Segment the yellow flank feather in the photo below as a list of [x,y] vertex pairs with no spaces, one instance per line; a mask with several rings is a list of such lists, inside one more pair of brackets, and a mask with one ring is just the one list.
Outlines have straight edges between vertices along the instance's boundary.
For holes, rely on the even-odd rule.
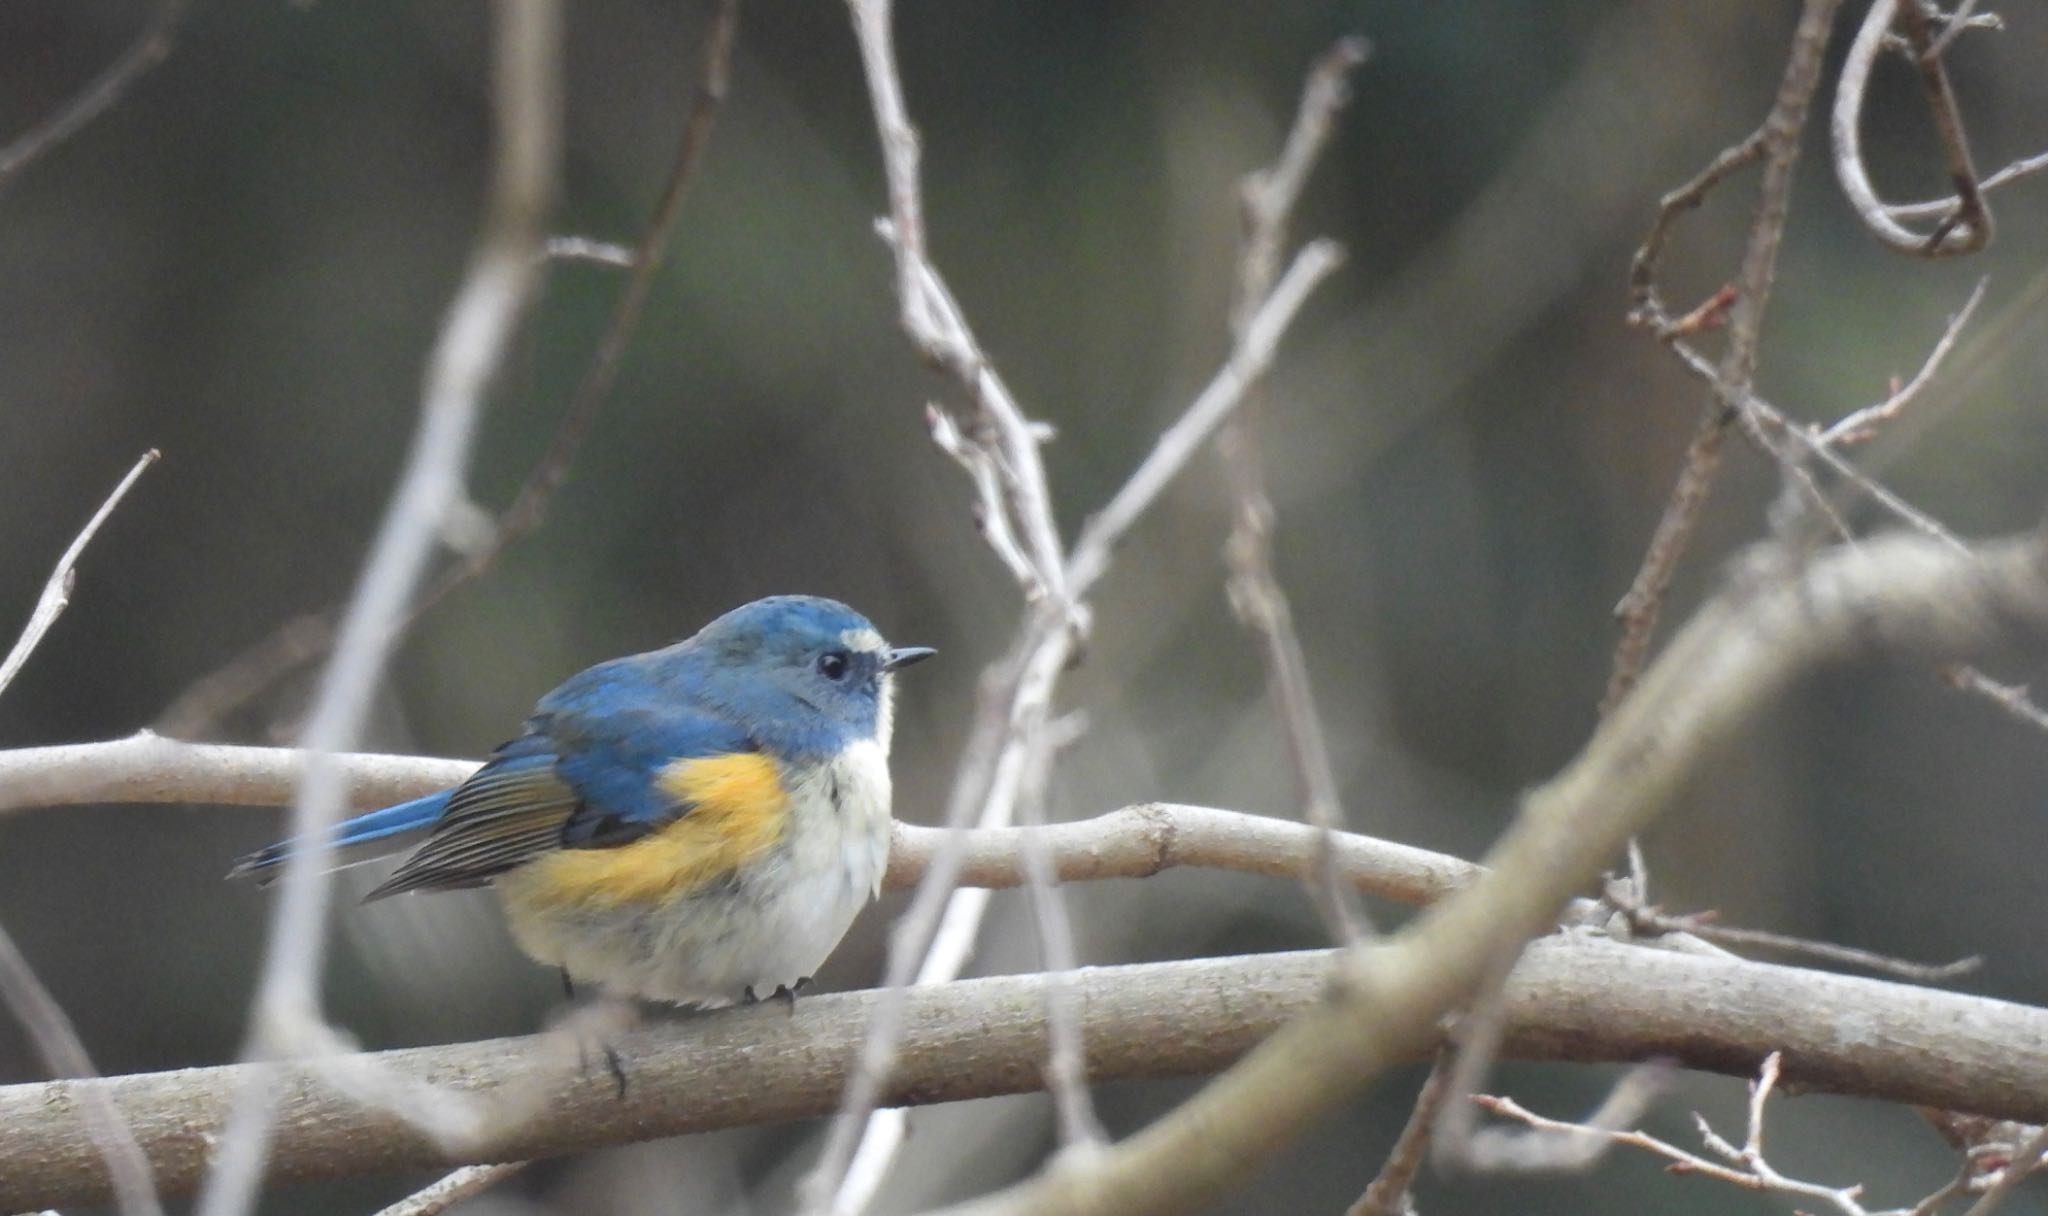
[[675,761],[657,776],[657,785],[680,805],[692,808],[678,819],[640,839],[618,847],[563,849],[537,859],[515,874],[521,903],[558,908],[577,906],[607,908],[664,901],[689,894],[723,878],[772,849],[782,837],[788,816],[788,798],[773,760],[754,752]]

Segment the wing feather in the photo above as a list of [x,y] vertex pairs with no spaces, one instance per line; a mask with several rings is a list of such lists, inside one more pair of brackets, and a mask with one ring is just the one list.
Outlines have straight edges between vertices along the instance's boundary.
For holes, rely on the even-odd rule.
[[472,887],[562,844],[563,827],[581,804],[581,797],[556,774],[553,754],[529,751],[525,754],[501,755],[456,789],[429,838],[384,882],[363,897],[368,902],[408,891]]
[[525,734],[500,748],[492,760],[453,792],[425,842],[391,876],[364,897],[366,902],[409,891],[473,887],[555,850],[611,848],[630,843],[696,809],[657,778],[673,761],[759,750],[739,727],[711,714],[658,701],[621,697],[608,706],[550,707],[546,700]]

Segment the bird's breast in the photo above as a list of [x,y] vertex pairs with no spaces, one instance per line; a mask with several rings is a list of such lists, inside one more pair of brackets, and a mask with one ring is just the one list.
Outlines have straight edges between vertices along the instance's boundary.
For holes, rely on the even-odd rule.
[[887,859],[892,793],[886,751],[875,739],[853,742],[833,757],[800,774],[784,775],[790,794],[790,861],[795,872],[827,878],[858,906],[877,891]]

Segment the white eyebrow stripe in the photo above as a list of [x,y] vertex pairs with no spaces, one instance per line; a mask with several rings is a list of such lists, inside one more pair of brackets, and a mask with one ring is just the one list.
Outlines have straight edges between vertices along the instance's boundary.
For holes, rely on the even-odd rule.
[[886,649],[886,643],[876,631],[870,627],[844,630],[840,636],[841,643],[849,649],[860,653],[875,653]]

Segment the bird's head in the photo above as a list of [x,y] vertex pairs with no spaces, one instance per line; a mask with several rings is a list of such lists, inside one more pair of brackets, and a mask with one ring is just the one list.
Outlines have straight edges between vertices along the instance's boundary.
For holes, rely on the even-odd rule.
[[892,672],[935,654],[929,647],[891,647],[866,618],[838,601],[810,596],[776,596],[745,604],[707,624],[686,646],[696,653],[706,690],[762,737],[805,750],[834,750],[848,742],[873,738],[887,751],[891,729]]

